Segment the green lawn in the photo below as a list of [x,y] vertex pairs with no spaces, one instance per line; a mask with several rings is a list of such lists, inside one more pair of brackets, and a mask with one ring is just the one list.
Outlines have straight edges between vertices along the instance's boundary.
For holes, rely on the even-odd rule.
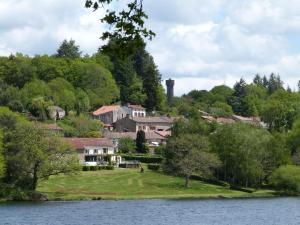
[[132,169],[117,169],[112,171],[81,172],[76,175],[68,176],[61,175],[52,177],[48,180],[40,182],[38,190],[48,196],[50,200],[75,200],[98,199],[144,199],[167,198],[193,198],[242,197],[272,196],[272,191],[259,191],[252,194],[247,194],[243,192],[233,191],[226,188],[197,181],[191,181],[191,188],[188,189],[184,188],[184,180],[181,178],[164,175],[160,173],[147,170],[143,173],[139,173],[139,170]]

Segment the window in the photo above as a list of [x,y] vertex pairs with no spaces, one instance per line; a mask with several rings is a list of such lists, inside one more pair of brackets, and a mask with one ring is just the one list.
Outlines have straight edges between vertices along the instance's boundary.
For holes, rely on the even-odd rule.
[[146,126],[143,126],[143,130],[146,130]]
[[138,115],[137,111],[136,113],[135,111],[134,116],[137,117]]
[[150,130],[156,130],[156,127],[154,126],[150,126]]
[[103,153],[106,154],[108,153],[108,148],[103,148]]
[[138,130],[142,130],[142,126],[138,126]]
[[89,150],[85,149],[85,154],[89,154]]
[[94,154],[98,154],[98,150],[96,149],[94,149]]

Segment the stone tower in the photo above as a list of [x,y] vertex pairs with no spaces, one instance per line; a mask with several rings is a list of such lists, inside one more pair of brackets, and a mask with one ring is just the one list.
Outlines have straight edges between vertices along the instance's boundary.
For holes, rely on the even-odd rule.
[[175,81],[171,79],[167,80],[166,79],[167,93],[167,100],[169,105],[171,105],[173,100],[174,94],[174,87]]

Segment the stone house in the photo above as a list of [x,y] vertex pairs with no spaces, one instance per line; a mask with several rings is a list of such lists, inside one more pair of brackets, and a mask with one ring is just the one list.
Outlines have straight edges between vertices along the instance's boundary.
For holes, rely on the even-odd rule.
[[92,113],[95,120],[96,119],[100,120],[106,125],[108,125],[112,126],[116,121],[126,117],[127,113],[128,112],[119,105],[111,105],[109,106],[103,106],[97,110]]
[[115,128],[117,132],[136,132],[140,130],[142,130],[146,132],[155,131],[165,131],[170,130],[175,119],[174,117],[132,117],[128,116],[119,120],[115,123]]

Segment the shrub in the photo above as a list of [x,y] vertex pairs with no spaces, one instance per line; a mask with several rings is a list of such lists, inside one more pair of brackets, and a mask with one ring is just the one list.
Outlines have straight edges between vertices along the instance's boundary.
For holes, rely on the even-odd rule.
[[102,170],[104,168],[101,166],[96,166],[97,171],[98,170]]
[[83,166],[82,169],[84,171],[90,171],[90,166]]
[[106,168],[104,169],[109,170],[114,170],[114,166],[113,165],[109,165],[104,167]]
[[300,167],[296,166],[289,165],[287,166],[282,166],[276,170],[274,171],[269,180],[271,185],[277,190],[280,191],[290,194],[299,194],[300,192]]
[[97,171],[97,168],[99,167],[95,166],[90,166],[90,171]]
[[145,155],[124,155],[122,156],[125,160],[130,161],[138,161],[143,163],[158,164],[162,163],[163,159],[163,157],[161,156]]
[[165,145],[161,145],[157,147],[154,149],[155,156],[156,155],[162,156],[164,154],[165,150]]
[[148,164],[147,167],[149,170],[158,171],[160,169],[160,165],[158,164]]

